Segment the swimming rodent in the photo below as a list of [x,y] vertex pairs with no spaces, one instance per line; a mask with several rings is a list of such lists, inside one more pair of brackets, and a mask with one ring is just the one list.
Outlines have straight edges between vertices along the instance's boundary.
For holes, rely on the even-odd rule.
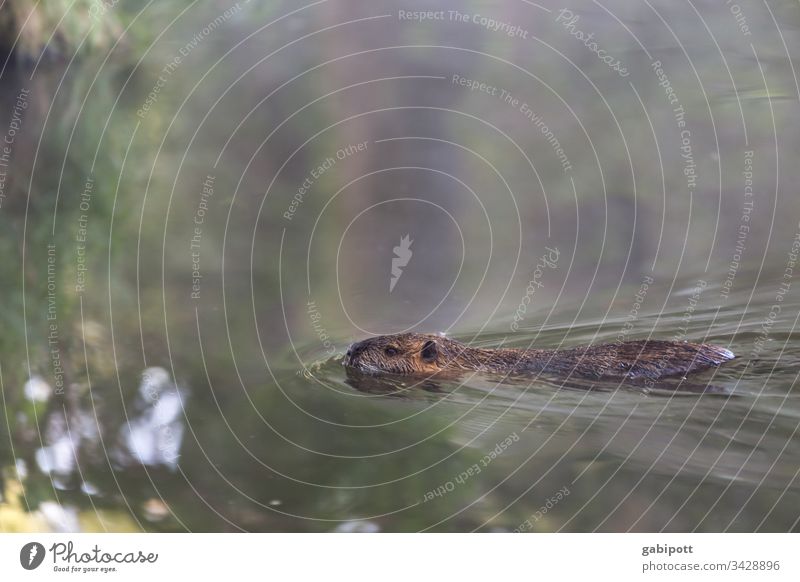
[[417,333],[378,336],[354,343],[349,347],[343,361],[344,365],[368,374],[431,375],[450,372],[466,372],[470,371],[518,374],[536,372],[596,379],[623,380],[659,380],[701,371],[717,366],[736,357],[731,351],[719,346],[676,341],[650,340],[622,342],[558,350],[502,348],[496,349],[474,348],[456,340],[438,335]]

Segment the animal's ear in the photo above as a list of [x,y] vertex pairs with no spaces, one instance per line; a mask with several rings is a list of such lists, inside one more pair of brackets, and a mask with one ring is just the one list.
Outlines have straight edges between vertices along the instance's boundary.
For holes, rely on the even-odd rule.
[[420,353],[423,360],[427,362],[431,362],[435,361],[438,355],[438,346],[435,340],[427,340],[423,346]]

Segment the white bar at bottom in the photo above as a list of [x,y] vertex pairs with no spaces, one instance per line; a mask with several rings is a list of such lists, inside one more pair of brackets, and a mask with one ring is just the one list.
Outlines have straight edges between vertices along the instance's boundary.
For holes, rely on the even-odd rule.
[[[138,582],[199,575],[202,579],[257,580],[322,579],[328,581],[410,581],[435,579],[462,580],[572,579],[657,580],[800,580],[798,537],[794,534],[4,534],[0,536],[0,570],[5,580],[49,580],[84,579]],[[45,555],[36,569],[26,570],[22,563],[35,564],[43,546]]]

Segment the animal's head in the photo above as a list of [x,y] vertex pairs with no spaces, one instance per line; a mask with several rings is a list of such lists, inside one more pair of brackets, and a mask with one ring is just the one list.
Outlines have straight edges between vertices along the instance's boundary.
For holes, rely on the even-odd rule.
[[367,373],[420,374],[434,374],[440,371],[446,363],[444,351],[449,351],[450,344],[458,343],[437,335],[413,333],[377,336],[350,345],[344,359],[343,364]]

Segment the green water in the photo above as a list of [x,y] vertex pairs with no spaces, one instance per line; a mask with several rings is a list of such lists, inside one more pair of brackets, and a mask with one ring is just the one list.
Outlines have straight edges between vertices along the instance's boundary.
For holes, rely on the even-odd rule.
[[[521,26],[527,37],[511,36],[474,22],[403,22],[392,3],[328,3],[304,8],[282,3],[238,9],[149,7],[127,15],[130,39],[108,54],[85,54],[71,62],[7,63],[0,73],[0,140],[15,123],[0,208],[1,297],[0,530],[182,531],[797,531],[800,517],[800,398],[798,390],[800,291],[796,268],[800,205],[796,192],[800,92],[793,73],[800,9],[791,1],[746,12],[754,35],[745,37],[726,7],[691,9],[603,3],[632,33],[592,2],[575,6],[576,28],[589,32],[628,69],[627,78],[612,70],[556,19],[560,6],[469,2],[457,9]],[[686,380],[688,388],[712,386],[712,394],[569,382],[556,378],[507,379],[478,375],[432,382],[355,376],[340,364],[348,343],[370,335],[410,330],[445,333],[475,345],[556,348],[647,337],[720,343],[738,355],[734,362]],[[453,77],[486,83],[472,91]]]

